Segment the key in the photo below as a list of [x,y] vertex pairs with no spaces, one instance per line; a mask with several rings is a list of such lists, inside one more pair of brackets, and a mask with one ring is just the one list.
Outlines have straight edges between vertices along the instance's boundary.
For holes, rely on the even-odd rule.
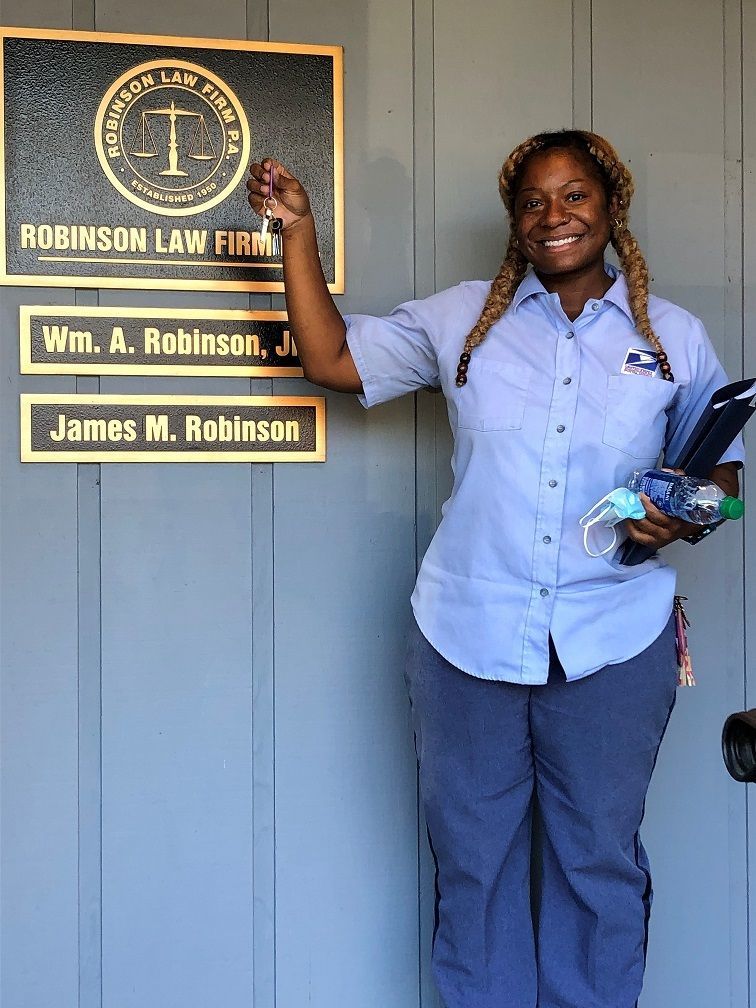
[[270,229],[272,236],[272,244],[271,251],[273,256],[279,256],[281,253],[281,235],[283,224],[281,219],[274,217],[270,223]]
[[269,228],[272,228],[272,223],[275,219],[273,213],[277,206],[277,200],[273,197],[274,187],[274,170],[271,165],[268,197],[263,200],[263,207],[265,211],[260,232],[261,241],[265,239]]
[[272,210],[266,206],[260,231],[261,240],[265,239],[267,232],[272,220],[274,220]]

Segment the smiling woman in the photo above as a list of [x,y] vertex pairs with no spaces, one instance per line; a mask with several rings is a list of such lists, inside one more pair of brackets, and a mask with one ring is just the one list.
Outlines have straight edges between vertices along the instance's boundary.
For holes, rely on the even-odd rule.
[[488,295],[481,316],[466,341],[458,365],[457,385],[464,385],[471,351],[483,341],[490,327],[504,314],[530,263],[537,272],[547,291],[558,293],[564,313],[573,321],[580,314],[588,296],[603,296],[612,284],[603,267],[604,254],[609,241],[618,253],[627,281],[632,316],[638,330],[655,349],[660,372],[667,381],[675,380],[666,353],[648,318],[648,268],[638,245],[628,227],[627,219],[634,188],[632,176],[610,143],[601,136],[578,129],[535,135],[517,146],[503,165],[499,177],[499,189],[510,218],[510,239],[505,259]]
[[[329,388],[357,393],[368,408],[420,387],[440,387],[446,396],[454,441],[454,487],[421,567],[412,598],[414,617],[406,666],[425,814],[437,867],[437,923],[432,954],[436,978],[446,1008],[631,1008],[642,989],[651,889],[649,866],[639,834],[648,783],[674,701],[677,672],[673,619],[674,572],[659,556],[626,570],[611,559],[587,555],[578,519],[633,472],[681,446],[713,391],[727,380],[700,322],[683,309],[649,295],[647,265],[627,225],[633,179],[607,140],[589,132],[567,131],[534,136],[517,147],[505,162],[498,181],[512,224],[506,257],[494,282],[472,281],[397,308],[386,317],[338,314],[324,282],[307,193],[284,167],[270,159],[252,166],[250,201],[258,215],[272,192],[285,230],[284,273],[290,327],[307,377]],[[659,513],[648,501],[646,518],[624,523],[627,535],[658,548],[690,532],[692,526]],[[531,815],[534,800],[540,811],[540,898],[535,937],[530,901]],[[711,477],[733,495],[743,446],[736,442]],[[622,272],[603,260],[610,241],[619,255]],[[660,339],[674,350],[675,376]]]

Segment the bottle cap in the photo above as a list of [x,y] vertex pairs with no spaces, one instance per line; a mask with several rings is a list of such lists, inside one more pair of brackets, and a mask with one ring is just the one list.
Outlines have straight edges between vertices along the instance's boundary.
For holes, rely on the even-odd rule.
[[738,497],[727,496],[722,499],[719,506],[719,510],[722,517],[728,519],[738,519],[742,518],[745,509],[743,501]]

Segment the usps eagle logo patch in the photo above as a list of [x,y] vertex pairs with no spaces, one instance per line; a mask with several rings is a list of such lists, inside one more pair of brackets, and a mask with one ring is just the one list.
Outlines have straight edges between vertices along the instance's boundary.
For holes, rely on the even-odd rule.
[[657,374],[659,367],[658,357],[655,351],[633,348],[629,348],[626,354],[624,362],[621,369],[621,374],[632,374],[652,377]]

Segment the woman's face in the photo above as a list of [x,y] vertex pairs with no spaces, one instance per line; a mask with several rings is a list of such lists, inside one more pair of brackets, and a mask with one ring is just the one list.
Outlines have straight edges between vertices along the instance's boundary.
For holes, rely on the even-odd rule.
[[520,251],[540,274],[551,276],[583,274],[599,267],[603,270],[603,257],[610,235],[610,217],[604,189],[595,167],[588,156],[569,149],[552,149],[532,155],[526,164],[514,204],[515,231]]

